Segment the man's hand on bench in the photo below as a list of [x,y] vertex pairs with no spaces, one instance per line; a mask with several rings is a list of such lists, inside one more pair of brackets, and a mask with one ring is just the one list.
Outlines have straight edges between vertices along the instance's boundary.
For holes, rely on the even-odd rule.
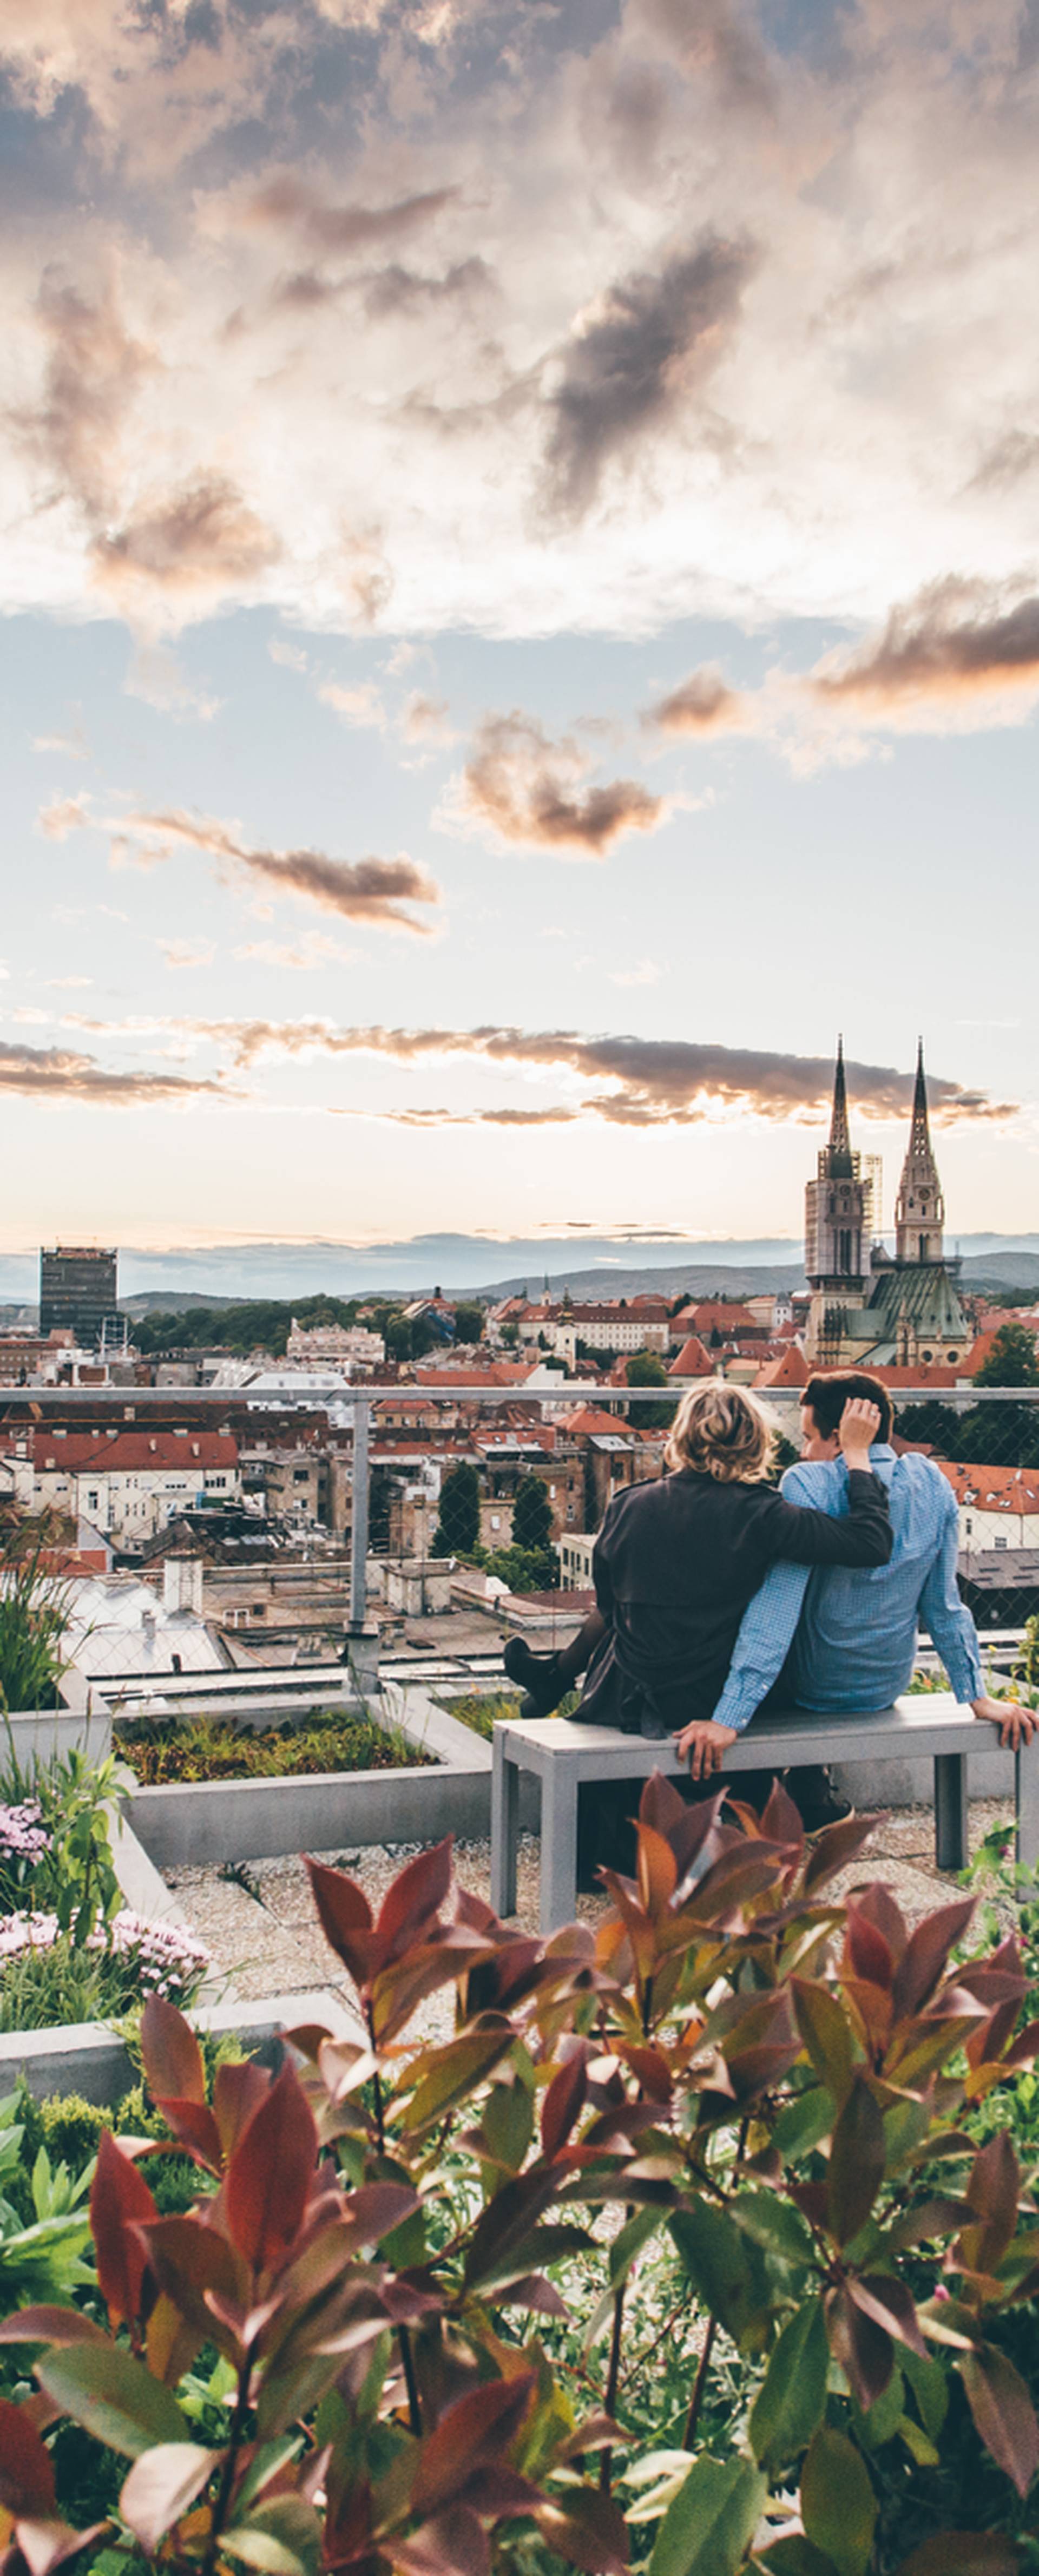
[[1017,1750],[1020,1744],[1029,1745],[1038,1721],[1037,1717],[1015,1703],[982,1696],[972,1703],[974,1717],[1000,1727],[1000,1743],[1004,1748]]
[[737,1739],[739,1731],[712,1721],[695,1721],[675,1735],[677,1755],[683,1761],[689,1756],[690,1775],[694,1781],[708,1778],[721,1768],[724,1753]]

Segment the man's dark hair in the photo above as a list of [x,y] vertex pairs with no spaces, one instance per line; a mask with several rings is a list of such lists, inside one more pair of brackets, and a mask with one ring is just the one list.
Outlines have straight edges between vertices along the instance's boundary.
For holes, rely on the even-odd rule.
[[837,1432],[845,1404],[854,1398],[873,1403],[879,1408],[881,1417],[878,1436],[885,1444],[890,1440],[893,1418],[893,1409],[889,1392],[880,1379],[867,1371],[838,1370],[825,1374],[813,1375],[802,1392],[801,1404],[812,1412],[819,1435],[826,1439]]

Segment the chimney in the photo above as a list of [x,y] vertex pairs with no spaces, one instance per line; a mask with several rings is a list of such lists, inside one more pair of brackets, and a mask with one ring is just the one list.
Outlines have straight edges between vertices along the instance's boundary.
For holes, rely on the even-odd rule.
[[154,1610],[150,1609],[142,1610],[141,1625],[144,1642],[146,1647],[149,1651],[154,1648],[156,1633],[156,1616]]
[[193,1555],[168,1555],[164,1561],[163,1576],[163,1602],[166,1613],[170,1615],[185,1611],[201,1617],[203,1602],[203,1562],[201,1557]]

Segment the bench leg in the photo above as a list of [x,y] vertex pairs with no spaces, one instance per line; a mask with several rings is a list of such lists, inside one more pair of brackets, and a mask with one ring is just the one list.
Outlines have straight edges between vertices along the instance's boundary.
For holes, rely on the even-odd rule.
[[1039,1734],[1029,1746],[1021,1745],[1015,1754],[1015,1777],[1017,1824],[1016,1856],[1019,1863],[1026,1868],[1034,1870],[1039,1864]]
[[541,1798],[540,1931],[546,1937],[574,1919],[576,1904],[578,1808],[578,1785],[572,1765],[552,1762],[542,1778]]
[[934,1756],[936,1859],[939,1870],[958,1871],[966,1867],[969,1855],[967,1788],[967,1764],[965,1755],[949,1754]]
[[506,1758],[499,1728],[492,1730],[491,1839],[491,1903],[495,1913],[504,1918],[513,1915],[516,1907],[516,1866],[519,1775],[517,1765]]

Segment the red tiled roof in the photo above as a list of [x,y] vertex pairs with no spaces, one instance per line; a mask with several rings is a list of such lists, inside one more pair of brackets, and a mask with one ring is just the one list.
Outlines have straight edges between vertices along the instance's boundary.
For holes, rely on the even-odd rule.
[[759,1373],[754,1383],[758,1388],[779,1387],[803,1388],[808,1382],[810,1372],[804,1353],[797,1344],[791,1342],[781,1356],[770,1361]]
[[30,1434],[35,1472],[155,1472],[181,1467],[200,1468],[236,1467],[238,1460],[238,1442],[232,1433],[200,1430],[183,1434],[169,1431],[118,1430],[113,1437],[104,1432],[70,1432],[56,1436],[54,1430],[34,1428]]
[[713,1376],[714,1365],[704,1343],[696,1336],[692,1336],[684,1345],[670,1365],[668,1371],[668,1376],[692,1379]]
[[580,1437],[594,1437],[628,1430],[629,1426],[604,1409],[588,1405],[577,1407],[575,1412],[564,1418],[564,1427],[568,1433]]
[[1039,1471],[998,1465],[965,1464],[936,1458],[935,1462],[951,1485],[960,1505],[973,1506],[982,1511],[1032,1515],[1039,1515]]

